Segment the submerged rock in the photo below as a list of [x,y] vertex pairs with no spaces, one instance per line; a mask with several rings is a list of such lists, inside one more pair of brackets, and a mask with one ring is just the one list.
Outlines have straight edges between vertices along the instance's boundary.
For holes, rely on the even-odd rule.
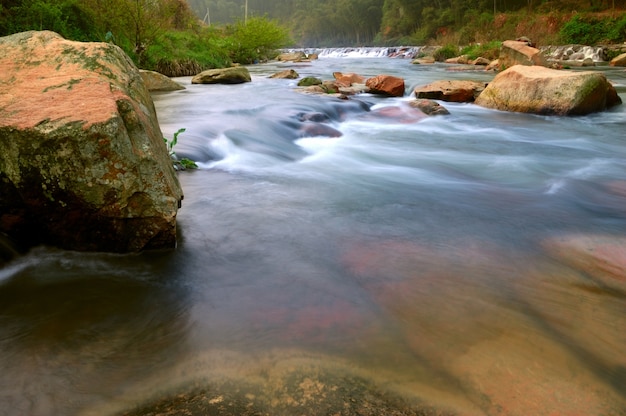
[[542,244],[549,254],[568,265],[581,271],[603,286],[619,291],[626,294],[626,238],[620,236],[602,235],[593,235],[573,234],[554,237],[545,240]]
[[25,247],[42,244],[77,250],[131,252],[146,249],[174,247],[176,242],[176,216],[182,192],[164,143],[150,95],[137,68],[119,47],[106,43],[87,43],[67,41],[56,33],[46,31],[20,33],[0,39],[0,230]]
[[228,67],[230,68],[212,69],[201,72],[192,78],[192,84],[236,84],[248,82],[251,82],[251,76],[247,68],[243,67]]
[[581,115],[604,110],[622,102],[615,89],[602,73],[589,71],[582,72],[574,71],[555,70],[543,67],[517,65],[497,75],[476,100],[476,104],[486,107],[500,110],[550,115]]
[[452,416],[458,413],[450,406],[437,406],[425,402],[419,397],[408,397],[390,388],[390,383],[381,386],[366,372],[331,357],[305,357],[288,350],[278,351],[270,357],[260,356],[245,364],[246,375],[236,373],[244,364],[237,362],[226,361],[235,366],[236,370],[214,376],[216,372],[223,371],[217,366],[200,362],[189,372],[198,372],[198,367],[206,371],[206,375],[186,383],[173,391],[155,397],[130,409],[122,410],[116,413],[124,416],[167,415],[259,416],[316,415],[357,416]]

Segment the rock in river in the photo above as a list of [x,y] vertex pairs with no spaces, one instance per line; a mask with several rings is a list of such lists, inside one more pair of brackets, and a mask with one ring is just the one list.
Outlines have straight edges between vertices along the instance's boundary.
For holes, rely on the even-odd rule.
[[548,115],[582,115],[604,110],[609,107],[622,103],[615,89],[602,73],[595,71],[576,71],[556,70],[538,66],[516,65],[497,75],[476,100],[476,104],[486,107],[500,110]]
[[192,78],[192,84],[238,84],[247,82],[251,82],[251,76],[246,67],[231,67],[227,68],[206,70],[198,74]]
[[484,90],[485,86],[484,82],[458,80],[441,80],[426,85],[416,87],[414,91],[416,98],[421,98],[439,100],[450,102],[473,102],[478,95]]
[[146,70],[140,70],[140,73],[145,84],[149,91],[172,91],[183,90],[186,88],[184,86],[174,81],[170,78],[160,73],[154,71]]
[[405,83],[404,79],[389,75],[378,75],[366,80],[366,87],[369,88],[370,92],[374,94],[396,97],[403,97],[405,90]]
[[87,43],[67,41],[54,32],[21,32],[0,39],[0,230],[25,247],[46,244],[74,250],[132,252],[146,249],[174,247],[176,242],[176,216],[182,197],[182,192],[163,140],[152,100],[137,68],[119,47],[106,43]]

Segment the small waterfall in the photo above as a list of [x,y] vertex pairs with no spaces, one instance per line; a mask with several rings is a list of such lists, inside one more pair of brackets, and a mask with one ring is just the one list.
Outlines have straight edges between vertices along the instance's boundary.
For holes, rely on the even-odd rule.
[[606,61],[604,47],[600,46],[574,45],[564,45],[560,46],[548,46],[541,49],[548,60],[563,61],[583,61],[586,59],[591,59],[595,62],[602,62]]
[[382,58],[386,57],[393,58],[404,58],[411,59],[417,56],[420,51],[421,47],[417,46],[398,46],[396,47],[354,47],[332,48],[310,48],[294,49],[284,50],[287,52],[292,52],[301,51],[308,55],[315,54],[320,58]]

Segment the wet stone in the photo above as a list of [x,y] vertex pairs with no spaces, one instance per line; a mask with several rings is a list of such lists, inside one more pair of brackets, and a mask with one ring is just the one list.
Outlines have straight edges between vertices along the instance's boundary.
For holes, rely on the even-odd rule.
[[446,416],[452,413],[409,402],[393,394],[384,391],[365,379],[357,376],[345,375],[329,370],[300,371],[302,369],[293,369],[280,380],[269,380],[265,383],[255,384],[239,380],[230,380],[226,382],[203,387],[197,385],[189,386],[187,391],[182,391],[165,398],[159,399],[122,414],[124,416],[167,416],[171,415],[210,416],[280,416],[303,415],[372,416],[384,415],[391,416]]

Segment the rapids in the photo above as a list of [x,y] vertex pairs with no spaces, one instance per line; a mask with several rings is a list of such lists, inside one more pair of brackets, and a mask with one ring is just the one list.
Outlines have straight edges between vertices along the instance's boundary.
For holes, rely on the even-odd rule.
[[[404,110],[413,87],[442,79],[490,80],[494,74],[478,71],[453,71],[441,64],[426,66],[370,54],[368,58],[326,57],[310,63],[273,63],[250,66],[253,82],[239,85],[191,85],[190,78],[177,79],[187,90],[153,95],[164,136],[169,137],[184,127],[174,151],[198,162],[200,170],[178,173],[186,196],[178,216],[180,240],[176,250],[135,255],[84,254],[39,247],[0,268],[0,416],[161,414],[268,415],[333,414],[566,415],[626,415],[626,286],[624,269],[593,268],[581,261],[588,246],[623,263],[626,258],[626,105],[585,117],[551,117],[499,112],[467,104],[443,103],[451,115],[417,119],[386,117],[389,108]],[[267,76],[285,68],[294,68],[302,75],[330,79],[335,71],[374,75],[385,73],[405,78],[408,92],[404,98],[383,98],[365,94],[345,100],[296,92],[296,80],[273,80]],[[626,102],[626,71],[598,66],[615,85]]]

